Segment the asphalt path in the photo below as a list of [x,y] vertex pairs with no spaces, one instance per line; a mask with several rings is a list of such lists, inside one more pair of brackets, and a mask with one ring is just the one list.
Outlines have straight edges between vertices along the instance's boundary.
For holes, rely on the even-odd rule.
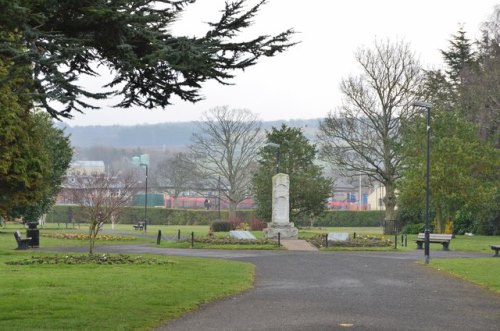
[[[500,296],[482,288],[418,263],[423,257],[422,251],[400,253],[394,252],[302,252],[280,251],[232,251],[185,249],[164,249],[145,245],[103,246],[97,249],[101,252],[134,253],[147,253],[233,259],[256,264],[256,276],[254,288],[242,294],[209,304],[204,305],[199,309],[160,327],[156,330],[297,330],[480,330],[500,330]],[[489,255],[453,252],[431,251],[431,260],[442,257],[464,258]]]

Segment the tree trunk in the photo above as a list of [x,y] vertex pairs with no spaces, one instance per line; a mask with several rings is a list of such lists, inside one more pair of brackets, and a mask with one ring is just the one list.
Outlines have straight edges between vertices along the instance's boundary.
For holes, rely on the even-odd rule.
[[237,203],[235,201],[229,200],[229,220],[233,220],[237,218],[236,217]]
[[94,251],[95,241],[95,236],[93,236],[93,225],[92,223],[89,227],[89,255],[93,255]]
[[434,233],[444,233],[444,219],[442,210],[438,207],[437,209],[436,207],[436,216]]
[[384,222],[385,222],[384,230],[384,234],[388,235],[397,233],[396,220],[396,209],[395,211],[396,203],[396,199],[394,185],[386,182],[385,187],[386,193],[384,198],[385,210]]

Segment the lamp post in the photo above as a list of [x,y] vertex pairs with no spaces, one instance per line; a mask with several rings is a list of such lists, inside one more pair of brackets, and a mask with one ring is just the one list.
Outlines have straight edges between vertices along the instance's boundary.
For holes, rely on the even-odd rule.
[[429,246],[429,235],[430,231],[429,218],[430,217],[429,213],[430,189],[429,185],[430,179],[430,131],[431,129],[430,124],[430,120],[432,104],[426,102],[420,101],[415,101],[412,105],[416,107],[424,108],[427,110],[426,123],[427,144],[426,155],[426,207],[425,230],[425,237],[424,242],[425,246],[424,248],[425,264],[429,264],[430,259]]
[[148,191],[147,193],[148,181],[148,165],[145,163],[140,163],[140,166],[145,166],[145,195],[144,214],[144,230],[146,233],[147,229],[147,197]]
[[274,143],[271,142],[266,145],[273,148],[276,148],[277,152],[276,161],[276,174],[280,173],[279,172],[280,156],[280,145],[275,143]]

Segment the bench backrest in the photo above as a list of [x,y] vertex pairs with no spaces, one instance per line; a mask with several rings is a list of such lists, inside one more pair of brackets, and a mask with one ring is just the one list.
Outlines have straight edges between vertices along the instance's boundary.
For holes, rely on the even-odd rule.
[[[451,240],[452,238],[452,234],[434,234],[432,233],[428,235],[430,240],[434,239],[439,240]],[[425,239],[425,234],[423,233],[419,233],[418,235],[418,239]]]
[[20,241],[21,239],[21,235],[19,231],[15,231],[14,234],[16,241]]

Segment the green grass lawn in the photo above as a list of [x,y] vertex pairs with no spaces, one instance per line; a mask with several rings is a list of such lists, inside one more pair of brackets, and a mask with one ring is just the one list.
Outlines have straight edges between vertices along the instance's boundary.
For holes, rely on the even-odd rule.
[[[195,309],[201,304],[238,293],[252,287],[255,267],[248,263],[212,259],[154,256],[154,258],[174,262],[166,265],[54,265],[50,264],[34,265],[8,265],[4,262],[25,259],[34,256],[56,255],[35,250],[17,251],[15,241],[11,230],[0,229],[0,330],[149,330],[188,311]],[[41,238],[57,246],[72,246],[75,240]]]
[[500,293],[500,258],[486,257],[488,258],[473,258],[451,259],[431,259],[430,266],[439,270],[447,272],[457,277],[479,285],[495,292]]

